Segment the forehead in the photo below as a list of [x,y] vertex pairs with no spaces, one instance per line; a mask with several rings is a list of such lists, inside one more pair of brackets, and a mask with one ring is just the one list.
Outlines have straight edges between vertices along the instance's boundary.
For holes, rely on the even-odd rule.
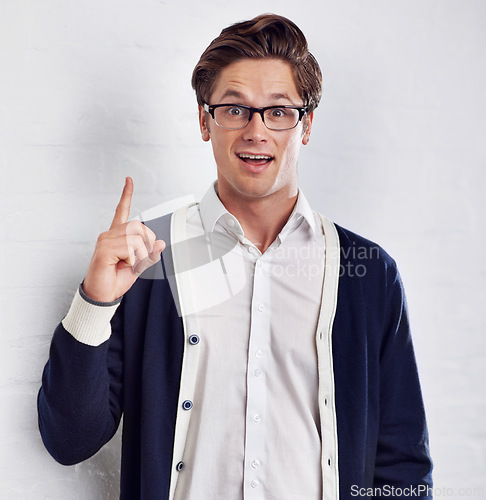
[[297,88],[293,71],[290,64],[282,60],[265,58],[267,59],[245,59],[232,63],[223,69],[216,80],[211,97],[211,104],[223,102],[255,105],[260,106],[275,104],[293,104],[298,105],[302,104]]

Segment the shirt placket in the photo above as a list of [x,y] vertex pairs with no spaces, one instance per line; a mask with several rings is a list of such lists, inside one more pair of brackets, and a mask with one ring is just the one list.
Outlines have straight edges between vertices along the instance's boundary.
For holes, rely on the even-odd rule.
[[[247,399],[244,478],[244,500],[259,500],[264,498],[265,475],[266,465],[266,443],[268,414],[267,413],[267,397],[268,393],[267,380],[267,371],[270,352],[270,282],[269,277],[265,270],[265,257],[260,255],[255,261],[253,283],[253,291],[251,305],[251,315],[247,377]],[[255,248],[251,246],[249,252],[256,256],[260,252]]]

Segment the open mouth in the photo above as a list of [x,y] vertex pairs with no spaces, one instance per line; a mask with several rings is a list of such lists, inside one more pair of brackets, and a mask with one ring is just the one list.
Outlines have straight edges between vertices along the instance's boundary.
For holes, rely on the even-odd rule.
[[257,154],[244,153],[240,153],[236,155],[243,161],[249,165],[256,166],[263,166],[267,164],[274,159],[272,156]]

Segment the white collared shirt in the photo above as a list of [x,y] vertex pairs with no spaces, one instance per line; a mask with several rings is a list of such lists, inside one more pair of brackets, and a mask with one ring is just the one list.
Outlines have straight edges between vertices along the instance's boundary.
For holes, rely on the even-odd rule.
[[321,447],[318,400],[318,375],[316,343],[316,329],[321,300],[324,265],[324,241],[319,216],[312,211],[301,191],[291,216],[277,238],[263,254],[247,239],[237,219],[225,209],[212,185],[199,205],[189,209],[187,227],[189,238],[206,238],[213,256],[221,262],[220,277],[210,275],[195,285],[195,309],[200,330],[200,354],[196,377],[195,393],[184,455],[184,468],[178,478],[175,500],[317,500],[322,498]]

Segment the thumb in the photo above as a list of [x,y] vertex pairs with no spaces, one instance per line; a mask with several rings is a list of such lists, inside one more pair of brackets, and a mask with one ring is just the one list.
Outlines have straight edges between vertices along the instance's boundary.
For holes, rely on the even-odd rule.
[[157,240],[154,244],[152,252],[148,254],[148,256],[142,260],[137,263],[134,268],[134,272],[137,274],[141,274],[147,269],[161,260],[161,253],[166,246],[165,242],[162,240]]
[[162,240],[156,240],[153,247],[152,251],[149,255],[150,259],[155,262],[156,262],[161,258],[161,254],[164,249],[165,249],[166,245],[166,243]]

